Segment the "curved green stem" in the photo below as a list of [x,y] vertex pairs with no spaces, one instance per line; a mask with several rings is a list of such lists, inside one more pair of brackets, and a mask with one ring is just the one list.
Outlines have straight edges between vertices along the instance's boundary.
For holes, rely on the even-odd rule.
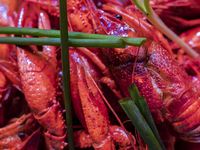
[[148,124],[140,111],[133,101],[129,98],[126,98],[119,100],[119,102],[121,106],[126,113],[129,118],[132,122],[133,124],[136,128],[140,135],[147,145],[150,150],[163,150],[157,139],[152,131],[152,130]]
[[181,39],[180,39],[178,35],[176,34],[164,24],[162,20],[153,12],[153,15],[150,15],[146,16],[149,21],[155,26],[164,34],[168,37],[173,41],[177,43],[180,47],[184,49],[187,54],[193,58],[195,58],[199,57],[199,54],[194,50],[187,44]]
[[[134,38],[128,39],[130,38],[118,37],[120,38],[112,39],[79,39],[69,38],[68,41],[68,46],[73,47],[97,47],[101,48],[105,47],[112,48],[125,48],[127,44],[128,45],[136,46],[140,47],[142,44],[146,42],[146,39],[144,38]],[[8,44],[21,45],[41,45],[39,46],[45,45],[61,46],[60,40],[60,38],[32,38],[14,37],[0,37],[0,43]]]
[[[128,45],[140,47],[141,46],[146,42],[146,38],[123,37],[119,36],[102,35],[98,34],[93,34],[77,32],[68,32],[69,42],[69,46],[76,47],[100,47],[121,48],[125,48],[127,44]],[[60,46],[60,31],[58,30],[48,30],[32,28],[26,28],[6,27],[0,27],[0,34],[8,34],[23,35],[27,35],[43,37],[52,37],[50,38],[33,38],[13,37],[15,38],[7,37],[0,37],[0,43],[10,44],[23,45],[49,45]]]
[[180,47],[184,49],[187,54],[194,58],[198,58],[200,55],[194,50],[189,46],[181,39],[170,29],[166,26],[163,22],[155,13],[152,9],[149,3],[149,0],[144,0],[144,2],[143,4],[137,0],[132,0],[133,2],[138,8],[146,17],[150,22],[164,34],[173,41],[177,43]]
[[142,13],[147,14],[148,14],[148,13],[143,3],[142,3],[138,0],[132,0],[133,2]]

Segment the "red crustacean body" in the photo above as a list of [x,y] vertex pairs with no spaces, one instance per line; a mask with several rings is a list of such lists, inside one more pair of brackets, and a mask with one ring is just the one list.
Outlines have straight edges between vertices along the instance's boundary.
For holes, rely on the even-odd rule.
[[[47,131],[44,136],[51,139],[46,139],[47,148],[53,147],[56,149],[64,148],[65,133],[62,115],[59,109],[59,105],[56,101],[55,75],[56,65],[55,53],[47,54],[49,53],[48,48],[44,47],[43,53],[39,52],[24,51],[23,49],[17,48],[18,63],[21,80],[22,84],[22,88],[27,101],[36,119]],[[96,71],[91,71],[96,69],[90,63],[96,62],[97,64],[100,63],[100,69],[106,69],[101,62],[101,60],[96,57],[90,61],[86,60],[96,55],[89,51],[85,48],[78,48],[78,54],[74,48],[70,48],[70,54],[71,76],[72,98],[75,102],[76,109],[80,119],[85,127],[86,126],[92,140],[92,144],[95,149],[114,149],[114,144],[113,140],[120,145],[122,142],[122,146],[128,146],[130,142],[127,136],[124,136],[124,133],[121,133],[121,128],[112,138],[109,129],[114,131],[116,127],[109,126],[109,122],[107,110],[106,106],[103,101],[102,97],[98,91],[97,87],[95,85],[88,75],[87,70],[91,70],[90,75],[95,76],[94,80],[99,80]],[[22,26],[34,27],[34,24],[26,24],[25,18],[30,18],[25,12],[29,11],[29,7],[27,10],[25,2],[21,7],[20,14],[17,24],[18,28]],[[126,138],[127,143],[125,144],[121,141],[115,136],[122,136],[121,140]],[[46,22],[42,22],[43,26],[46,26]],[[50,50],[52,53],[53,49],[51,46]],[[37,7],[33,6],[37,11]],[[42,18],[43,21],[47,18]],[[82,106],[80,108],[80,101]],[[85,122],[81,120],[84,118]],[[33,13],[32,16],[36,16]],[[83,57],[81,53],[84,53]]]
[[[10,54],[15,53],[15,46],[13,45],[4,44],[0,44],[1,47],[0,52],[0,63],[1,81],[1,87],[3,91],[4,86],[6,83],[6,76],[20,91],[21,87],[21,84],[19,78],[19,77],[17,74],[18,69],[16,63],[12,61],[11,57],[12,58],[16,56]],[[13,15],[11,11],[15,11],[11,9],[15,7],[14,2],[11,8],[10,3],[5,1],[6,2],[1,2],[0,5],[1,10],[0,11],[0,25],[1,27],[4,26],[14,27],[14,20]],[[0,37],[9,37],[10,35],[1,34]],[[0,91],[0,100],[2,96]]]
[[160,18],[164,21],[166,25],[176,33],[179,34],[192,27],[195,27],[200,25],[199,15],[200,15],[199,9],[200,7],[200,1],[196,0],[158,0],[160,1],[154,0],[150,0],[150,4],[154,10],[156,14],[158,14]]
[[[184,32],[178,36],[184,41],[195,50],[199,53],[200,53],[200,43],[199,45],[200,37],[200,26],[197,26],[197,27],[190,29],[185,32]],[[172,42],[171,41],[170,46],[173,50],[180,49],[180,45],[179,47],[176,43]]]
[[[129,46],[125,49],[117,48],[113,49],[109,48],[69,48],[71,94],[75,112],[85,130],[74,132],[75,138],[75,146],[82,148],[92,147],[99,150],[104,149],[112,150],[117,146],[121,149],[128,149],[134,139],[124,128],[110,124],[109,115],[105,101],[102,84],[104,84],[116,95],[115,100],[128,96],[129,97],[128,89],[131,83],[135,82],[142,96],[146,98],[147,102],[156,122],[168,128],[172,135],[190,142],[199,142],[199,134],[200,106],[198,86],[196,88],[195,84],[199,84],[198,75],[194,77],[190,77],[183,69],[183,57],[177,55],[178,63],[173,57],[172,52],[167,41],[159,31],[142,19],[138,20],[141,16],[130,1],[112,1],[105,0],[100,3],[100,1],[84,0],[68,0],[68,30],[72,31],[130,37],[148,37],[147,42],[140,48]],[[27,114],[23,116],[17,121],[0,129],[0,132],[7,131],[14,140],[6,147],[5,141],[10,137],[5,133],[0,136],[0,149],[11,148],[18,145],[20,149],[25,149],[29,146],[33,147],[30,142],[34,141],[33,149],[41,149],[39,139],[44,137],[46,149],[63,149],[66,145],[66,130],[61,107],[57,99],[57,66],[60,56],[56,56],[56,47],[52,46],[42,46],[42,50],[36,46],[22,46],[16,48],[17,58],[17,65],[11,61],[2,62],[2,68],[0,65],[0,76],[2,79],[0,83],[0,88],[5,88],[7,79],[12,82],[15,87],[22,91],[32,114]],[[46,29],[51,29],[50,19],[47,13],[52,17],[59,17],[59,2],[56,0],[25,0],[21,5],[16,21],[16,27],[24,27]],[[166,146],[167,150],[173,147],[174,141]],[[194,61],[188,61],[190,65],[199,64]],[[17,139],[23,132],[25,137]],[[136,149],[135,143],[132,143],[133,149]],[[9,73],[5,72],[8,67]],[[197,73],[196,68],[192,70]],[[122,16],[115,17],[117,14]],[[39,132],[43,132],[42,136]],[[4,66],[7,68],[3,70]]]
[[[102,96],[100,91],[99,93],[99,81],[103,78],[105,84],[107,84],[112,91],[119,97],[121,97],[121,93],[115,89],[116,83],[113,81],[111,73],[105,65],[102,59],[102,52],[98,49],[91,49],[91,51],[86,48],[77,48],[76,51],[70,48],[70,67],[71,81],[72,101],[75,107],[75,110],[81,122],[88,132],[92,140],[92,146],[96,149],[115,149],[114,144],[115,143],[121,147],[125,148],[130,145],[130,141],[127,136],[123,136],[125,132],[120,129],[117,134],[112,134],[113,126],[109,126],[109,122],[107,109]],[[68,18],[70,30],[91,33],[95,33],[96,24],[86,1],[68,1]],[[127,141],[122,143],[122,140]],[[114,126],[118,129],[119,127]],[[76,22],[81,22],[80,24]],[[115,138],[118,136],[119,138]]]
[[[169,53],[170,49],[166,50],[162,47],[168,48],[167,44],[163,44],[163,47],[154,42],[155,41],[147,40],[149,41],[140,48],[135,69],[133,70],[138,49],[134,47],[128,47],[125,49],[101,49],[106,60],[102,60],[101,52],[95,50],[94,54],[98,52],[95,56],[100,56],[102,62],[106,62],[113,75],[115,80],[121,89],[124,96],[129,96],[128,92],[128,88],[131,82],[134,81],[140,90],[141,95],[145,97],[153,114],[160,114],[158,116],[167,122],[175,135],[179,133],[179,137],[187,138],[193,141],[198,139],[193,138],[193,135],[189,137],[186,132],[191,130],[199,124],[193,120],[193,127],[189,126],[184,122],[186,117],[191,116],[191,112],[184,114],[190,105],[193,110],[198,109],[198,97],[196,89],[193,84],[190,83],[190,79],[186,73],[180,67],[173,57]],[[83,108],[76,108],[80,113],[83,109],[83,117],[86,122],[82,121],[83,125],[86,126],[92,140],[93,146],[97,149],[106,149],[107,145],[110,149],[114,149],[111,134],[109,131],[109,124],[106,107],[102,99],[93,82],[90,78],[90,73],[86,70],[92,70],[93,66],[88,67],[84,64],[85,56],[81,56],[81,50],[84,52],[88,51],[80,48],[75,51],[75,49],[70,49],[70,56],[71,62],[73,62],[71,70],[73,75],[71,80],[73,99],[80,99],[79,106]],[[94,7],[92,1],[69,1],[68,3],[69,23],[74,31],[94,33],[97,28],[97,33],[114,35],[129,36],[139,36],[137,29],[133,32],[134,29],[125,24],[121,21],[104,12],[100,11]],[[51,76],[46,70],[49,62],[44,59],[43,64],[38,68],[31,69],[25,68],[25,70],[20,69],[21,74],[21,78],[26,77],[22,74],[34,74],[44,72],[49,75],[49,80]],[[32,100],[28,101],[34,112],[40,114],[49,106],[53,104],[52,101],[45,101],[44,108],[34,108],[34,104]],[[30,87],[33,81],[31,76],[29,84],[26,80],[22,81],[24,87],[25,86]],[[42,58],[39,57],[32,60],[37,60],[37,65],[40,59]],[[27,52],[21,51],[20,55]],[[96,63],[93,59],[90,63]],[[52,10],[48,6],[48,11]],[[196,107],[192,106],[197,103]],[[44,69],[40,67],[44,65]],[[21,64],[18,66],[25,66]],[[76,22],[82,22],[79,24]],[[75,71],[72,71],[75,67]],[[103,147],[99,147],[100,144]],[[103,6],[102,9],[106,7]],[[190,95],[190,93],[195,93]]]
[[[65,144],[65,132],[64,121],[62,117],[62,113],[60,109],[61,109],[59,104],[56,100],[56,93],[55,70],[52,65],[50,65],[47,59],[41,55],[36,53],[27,52],[22,49],[18,48],[17,52],[18,58],[18,62],[20,73],[21,81],[23,86],[22,87],[24,93],[27,101],[34,115],[37,120],[48,132],[45,132],[46,144],[49,148],[53,147],[57,149],[63,148]],[[29,64],[26,63],[29,62]]]
[[[45,130],[44,135],[47,149],[63,149],[66,144],[65,141],[66,131],[63,117],[61,107],[59,103],[56,99],[57,98],[56,83],[56,70],[57,62],[55,50],[55,46],[43,46],[43,52],[33,51],[30,48],[30,51],[26,51],[22,48],[17,47],[17,58],[19,69],[22,86],[22,89],[28,104],[35,118],[39,123]],[[38,13],[36,7],[35,11],[38,16],[38,28],[48,29],[50,28],[49,19],[46,13],[42,11],[38,10]],[[22,27],[27,26],[26,19],[30,17],[26,14],[22,14],[19,18],[18,24],[17,25]],[[20,11],[24,12],[27,6],[24,2],[21,7]]]
[[33,118],[32,114],[22,115],[19,119],[15,120],[17,119],[10,120],[10,124],[0,129],[1,136],[0,137],[0,149],[10,149],[14,148],[14,146],[18,147],[18,149],[26,149],[30,148],[33,149],[37,149],[39,143],[40,135],[40,128],[38,128],[36,120]]
[[[188,75],[180,66],[168,51],[161,46],[154,42],[149,40],[140,48],[135,69],[133,70],[137,52],[136,48],[129,47],[126,49],[118,49],[114,50],[108,49],[103,49],[104,56],[105,56],[109,67],[116,81],[123,92],[125,96],[129,96],[127,89],[132,81],[136,83],[141,95],[145,97],[152,113],[155,114],[159,113],[161,118],[166,122],[169,127],[172,134],[186,140],[193,142],[199,142],[199,122],[197,119],[199,116],[199,93],[193,83],[191,83],[191,79]],[[110,35],[124,35],[119,32],[113,32],[118,30],[114,28],[115,24],[117,27],[117,21],[113,20],[109,22],[110,18],[106,16],[102,17],[102,12],[97,10],[92,12],[96,15],[96,20],[99,20],[101,24],[98,25],[104,26],[104,32]],[[103,5],[101,9],[105,8]],[[132,74],[134,71],[134,75]]]
[[[14,100],[12,100],[15,96],[17,93],[17,91],[21,91],[21,85],[20,78],[18,72],[18,67],[15,61],[16,61],[15,45],[1,44],[0,45],[0,95],[0,127],[5,126],[12,117],[20,117],[17,115],[22,114],[16,110],[22,109],[21,113],[22,112],[26,112],[26,103],[25,105],[23,98],[19,103],[15,101],[15,104],[12,104]],[[14,11],[16,6],[14,1],[10,0],[12,1],[1,1],[0,4],[0,26],[9,27],[14,27]],[[16,114],[12,115],[8,114],[8,110],[12,109],[14,105],[17,107],[19,107],[15,109]],[[1,34],[0,37],[11,37],[11,35],[9,35]],[[12,114],[13,111],[10,111],[11,113]]]
[[[184,54],[185,53],[184,50],[179,47],[176,43],[172,42],[170,43],[172,50],[176,50],[178,51],[176,55],[177,60],[181,66],[185,69],[188,74],[192,75],[192,82],[197,86],[198,90],[200,90],[199,83],[199,60],[197,59],[190,58],[190,57]],[[186,31],[179,35],[180,38],[193,48],[196,52],[200,53],[200,44],[199,46],[200,40],[200,26],[193,28]]]
[[[72,94],[72,98],[76,113],[82,124],[86,129],[89,134],[90,138],[90,145],[92,144],[95,149],[114,149],[113,142],[121,147],[125,147],[129,146],[130,142],[129,138],[121,128],[117,126],[114,127],[110,125],[108,115],[107,108],[97,87],[94,82],[95,78],[92,79],[90,78],[96,75],[95,77],[101,76],[98,72],[94,71],[95,70],[94,65],[88,64],[89,61],[87,59],[71,49],[70,50],[70,72],[71,78],[70,78]],[[85,140],[82,144],[81,148],[87,147],[88,144]],[[117,130],[118,132],[112,135],[112,130]],[[90,75],[90,71],[92,71],[91,73]],[[85,132],[82,133],[85,134]]]

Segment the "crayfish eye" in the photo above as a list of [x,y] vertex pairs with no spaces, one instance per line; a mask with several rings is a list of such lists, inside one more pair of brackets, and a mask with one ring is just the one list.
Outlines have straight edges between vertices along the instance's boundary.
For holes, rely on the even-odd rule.
[[94,30],[95,34],[97,34],[97,29]]
[[97,8],[101,8],[102,7],[102,3],[100,2],[97,3]]
[[21,138],[21,139],[25,137],[25,133],[21,132],[17,135]]
[[115,16],[115,17],[121,21],[122,19],[122,15],[118,14]]

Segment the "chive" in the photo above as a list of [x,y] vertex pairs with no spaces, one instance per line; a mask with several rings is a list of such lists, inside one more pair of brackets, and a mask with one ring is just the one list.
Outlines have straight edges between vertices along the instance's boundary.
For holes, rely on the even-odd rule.
[[145,98],[143,97],[139,97],[138,100],[142,109],[142,113],[149,126],[154,134],[156,138],[163,150],[165,150],[165,147],[161,139],[155,124],[152,116],[148,106]]
[[[84,39],[88,43],[90,43],[94,45],[100,45],[97,47],[103,47],[104,44],[97,41],[94,39],[100,39],[104,40],[108,45],[112,45],[110,46],[105,46],[107,47],[118,48],[122,48],[122,46],[117,47],[115,40],[120,40],[126,43],[126,45],[137,46],[139,47],[146,42],[146,38],[140,38],[128,37],[114,36],[97,34],[93,34],[77,32],[70,32],[69,30],[68,35],[71,40],[69,41],[75,41],[77,45],[77,46],[74,47],[79,47],[78,44],[79,45],[81,45],[80,47],[93,47],[95,46],[86,46],[82,45],[85,42],[84,40],[83,43],[80,39]],[[26,28],[8,27],[0,27],[0,34],[6,34],[25,35],[38,36],[43,37],[47,37],[60,38],[60,31],[58,30],[50,30],[31,28]],[[6,40],[10,40],[9,41],[12,45],[12,42],[10,42],[11,39],[7,39],[5,40],[1,39],[0,42],[1,43],[6,42]],[[19,39],[19,43],[17,43],[17,45],[21,45]],[[30,43],[29,45],[36,45],[38,44],[34,44]],[[54,44],[55,46],[59,45],[57,41],[57,44]],[[111,42],[108,41],[106,42],[106,39],[110,40]],[[95,40],[96,43],[92,43],[94,42],[91,40]],[[75,39],[79,39],[78,43]],[[15,39],[13,39],[13,44],[14,44]],[[88,41],[90,38],[91,42]],[[47,43],[46,45],[51,45]],[[41,43],[43,42],[39,42],[37,43]],[[52,41],[48,42],[51,43]],[[74,45],[73,43],[72,46],[74,46]],[[8,41],[7,44],[9,44]],[[123,44],[118,44],[121,45]]]
[[132,0],[133,2],[137,7],[143,14],[148,14],[148,13],[146,9],[146,8],[141,1],[136,0]]
[[67,126],[68,142],[69,148],[70,150],[74,150],[74,142],[73,131],[72,112],[71,96],[70,89],[70,74],[69,57],[69,53],[68,34],[68,29],[67,10],[67,4],[66,0],[59,0],[60,19],[60,23],[61,47],[62,66],[63,74],[63,85],[64,95],[66,115],[66,122]]
[[69,32],[69,37],[72,38],[77,38],[77,37],[81,39],[114,39],[123,40],[127,45],[136,46],[140,47],[141,46],[146,42],[146,38],[139,38],[129,37],[113,36],[108,35],[96,34],[83,33],[79,32]]
[[10,27],[0,27],[0,34],[8,34],[23,35],[39,36],[46,37],[55,37],[60,38],[60,30],[49,30],[45,29],[31,28],[26,28]]
[[137,107],[138,107],[141,112],[142,112],[142,109],[139,102],[139,99],[141,96],[135,83],[132,83],[129,87],[129,89],[128,90],[131,96],[131,97],[135,103]]
[[162,150],[162,148],[157,140],[155,136],[145,119],[141,113],[138,108],[130,98],[126,98],[119,100],[119,102],[121,106],[136,128],[140,135],[147,145],[150,150]]
[[60,38],[32,38],[16,37],[0,37],[0,43],[8,44],[21,45],[39,45],[39,46],[43,45],[47,45],[60,46]]
[[[68,39],[68,46],[75,47],[101,47],[120,48],[125,48],[126,46],[125,42],[123,40],[117,39]],[[15,37],[0,37],[0,43],[10,44],[21,45],[47,45],[60,46],[60,38],[33,38]]]
[[129,87],[129,89],[128,89],[131,96],[136,105],[144,117],[149,126],[157,139],[162,148],[162,149],[166,149],[165,148],[161,139],[158,132],[152,116],[148,106],[145,98],[141,96],[135,83],[132,83]]
[[126,43],[122,40],[118,39],[69,39],[69,45],[73,46],[74,47],[97,47],[104,48],[102,47],[118,48],[124,48],[126,47]]
[[[74,47],[97,47],[101,48],[105,47],[114,48],[125,48],[127,44],[130,45],[134,46],[138,46],[140,47],[146,40],[145,38],[135,39],[136,38],[130,39],[119,38],[115,39],[79,39],[69,38],[68,41],[69,46]],[[0,37],[0,43],[8,44],[23,45],[47,45],[60,46],[60,38],[33,38],[15,37]]]
[[149,0],[144,0],[144,7],[146,8],[146,12],[148,12],[144,15],[152,15],[153,12],[152,11],[151,7],[149,3]]
[[145,43],[147,39],[145,38],[130,38],[124,37],[121,39],[125,41],[124,42],[128,45],[140,47]]

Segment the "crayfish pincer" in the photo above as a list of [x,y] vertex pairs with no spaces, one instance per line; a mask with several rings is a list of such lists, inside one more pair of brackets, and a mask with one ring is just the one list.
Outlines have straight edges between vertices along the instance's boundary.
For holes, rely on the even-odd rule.
[[[19,47],[17,47],[17,58],[20,75],[22,85],[22,89],[25,96],[27,102],[35,118],[41,126],[45,128],[44,136],[47,149],[63,149],[66,145],[65,140],[66,134],[65,121],[63,118],[60,104],[56,99],[57,95],[56,88],[56,71],[57,64],[56,53],[55,51],[56,47],[52,46],[43,46],[43,51],[41,52],[36,49],[33,50],[26,46],[26,50]],[[48,16],[45,12],[35,8],[35,14],[38,19],[38,27],[44,29],[50,29],[50,24]],[[27,20],[28,16],[24,14],[24,18],[19,18],[17,26],[20,27],[28,26],[23,20]],[[21,11],[26,7],[27,7],[25,2],[21,7]],[[23,11],[20,12],[23,13]]]
[[37,121],[43,126],[46,131],[44,134],[46,143],[48,149],[60,149],[64,148],[65,144],[65,138],[66,134],[64,122],[62,115],[60,104],[56,100],[56,76],[55,69],[47,59],[41,54],[34,52],[34,53],[26,51],[18,47],[17,49],[18,62],[23,91],[28,104],[32,111]]
[[[135,8],[132,4],[125,9],[114,2],[116,1],[105,1],[100,8],[97,8],[92,0],[87,0],[92,11],[92,13],[97,23],[98,28],[102,28],[101,34],[107,34],[117,36],[133,36],[137,37],[140,36],[140,31],[145,31],[143,35],[148,38],[146,43],[139,50],[134,47],[129,46],[125,49],[119,49],[103,48],[102,50],[107,64],[115,80],[123,92],[124,96],[130,97],[127,89],[133,81],[137,86],[141,95],[146,98],[149,107],[153,115],[155,122],[161,122],[165,124],[170,131],[170,133],[174,136],[190,142],[200,142],[200,128],[199,124],[200,120],[200,103],[199,92],[192,82],[191,78],[172,56],[171,51],[166,49],[168,46],[163,37],[164,45],[158,44],[162,41],[156,40],[158,36],[149,38],[148,33],[151,33],[153,28],[144,28],[145,24],[141,21],[136,21],[136,23],[130,23],[130,18],[134,19],[133,12],[131,8]],[[118,14],[122,16],[122,22],[113,17]],[[121,23],[122,25],[125,21],[129,26],[129,28],[122,28]],[[135,28],[139,25],[142,28]],[[126,30],[131,28],[133,30]],[[119,26],[121,27],[119,32]],[[122,29],[127,29],[122,31]],[[120,9],[116,8],[120,7]]]

